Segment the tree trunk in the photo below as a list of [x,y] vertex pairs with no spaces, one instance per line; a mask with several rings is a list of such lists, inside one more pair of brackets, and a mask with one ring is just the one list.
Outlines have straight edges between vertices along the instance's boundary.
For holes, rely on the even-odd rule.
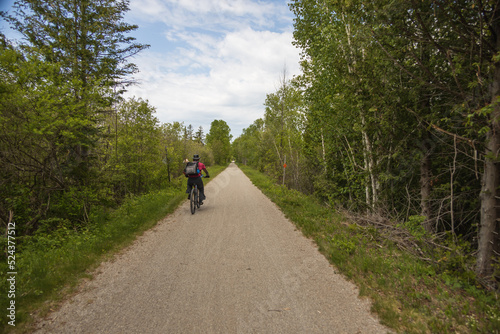
[[[485,160],[484,173],[482,178],[481,201],[481,213],[478,250],[476,269],[477,274],[483,277],[490,277],[494,270],[493,265],[498,263],[500,251],[500,240],[499,236],[500,230],[500,199],[500,193],[499,189],[500,183],[500,165],[499,161],[500,141],[500,106],[495,102],[494,110],[491,115],[491,129],[487,135],[486,155]],[[496,74],[497,86],[500,82],[500,68],[497,67]]]
[[[496,62],[491,92],[493,109],[490,115],[490,129],[487,135],[485,158],[484,173],[482,177],[481,202],[481,212],[476,268],[476,272],[479,276],[487,278],[491,277],[494,272],[493,264],[498,264],[500,249],[500,240],[499,236],[500,230],[500,190],[499,192],[500,181],[500,105],[497,100],[500,96],[500,63]],[[494,13],[492,21],[495,39],[496,52],[500,51],[500,24],[498,21],[500,17],[500,13],[498,11]]]
[[167,166],[167,170],[168,180],[169,184],[171,182],[171,178],[170,163],[168,154],[168,150],[166,146],[165,148],[165,158]]
[[432,175],[431,168],[431,161],[429,145],[424,143],[422,148],[422,152],[423,156],[420,162],[420,182],[421,204],[421,215],[425,217],[425,221],[423,222],[423,226],[425,230],[431,233],[435,232],[433,227],[431,223],[431,207],[430,203],[431,191],[431,179]]
[[[371,142],[367,132],[364,130],[362,130],[362,136],[364,147],[364,152],[365,167],[368,173],[368,183],[366,187],[367,205],[372,209],[374,209],[376,204],[378,201],[378,188],[379,188],[377,175],[375,175],[374,171],[375,165],[374,154]],[[362,126],[366,126],[365,116],[361,113]],[[370,194],[371,189],[371,198],[369,198]]]
[[322,153],[323,165],[325,174],[326,176],[327,170],[327,166],[326,155],[325,144],[323,132],[323,128],[321,128],[321,133],[322,149]]

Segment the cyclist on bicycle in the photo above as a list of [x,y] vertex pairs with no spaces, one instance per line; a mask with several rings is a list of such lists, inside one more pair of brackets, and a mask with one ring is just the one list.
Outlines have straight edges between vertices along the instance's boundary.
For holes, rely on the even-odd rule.
[[195,154],[193,157],[193,163],[188,162],[188,164],[196,164],[196,172],[188,174],[186,171],[187,166],[184,171],[184,175],[188,178],[187,184],[187,188],[186,192],[188,193],[188,198],[189,200],[192,187],[196,184],[200,193],[200,206],[206,198],[204,191],[204,187],[202,179],[202,175],[201,171],[205,171],[205,177],[208,178],[210,177],[205,165],[199,161],[200,159],[199,155]]

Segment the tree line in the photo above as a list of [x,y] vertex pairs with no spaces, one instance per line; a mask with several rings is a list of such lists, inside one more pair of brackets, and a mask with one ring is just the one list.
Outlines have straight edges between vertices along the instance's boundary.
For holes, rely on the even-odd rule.
[[491,280],[500,276],[499,256],[500,252],[500,98],[500,1],[494,1],[369,1],[337,1],[295,0],[289,4],[294,16],[294,44],[302,50],[301,68],[304,74],[289,80],[284,70],[281,85],[277,91],[267,95],[265,116],[251,124],[233,144],[234,153],[238,161],[252,165],[275,177],[277,181],[305,192],[317,194],[329,203],[360,213],[378,215],[422,229],[430,237],[465,245],[467,255],[474,257],[473,267],[478,277]]
[[100,210],[117,207],[125,198],[169,187],[179,187],[185,159],[199,153],[206,165],[226,163],[229,159],[227,148],[231,137],[228,125],[223,120],[214,120],[207,135],[201,127],[196,130],[190,125],[178,122],[161,124],[155,114],[157,109],[141,98],[124,99],[123,94],[128,86],[134,83],[132,75],[138,71],[137,66],[129,61],[130,57],[146,49],[148,45],[139,43],[127,34],[138,28],[123,21],[129,2],[125,0],[80,1],[38,0],[15,1],[12,14],[2,13],[2,17],[23,36],[24,40],[14,43],[0,33],[0,227],[4,232],[10,219],[15,221],[19,240],[38,231],[50,232],[59,228],[78,229],[92,223],[93,215]]

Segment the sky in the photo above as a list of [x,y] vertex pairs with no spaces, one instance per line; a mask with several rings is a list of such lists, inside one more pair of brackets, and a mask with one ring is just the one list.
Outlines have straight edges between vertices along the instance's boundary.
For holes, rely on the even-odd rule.
[[[182,122],[187,126],[191,124],[196,131],[201,125],[206,135],[209,131],[212,120],[223,120],[230,126],[233,139],[239,136],[243,129],[252,124],[255,120],[264,116],[266,95],[276,92],[281,82],[285,69],[287,79],[300,74],[299,51],[293,45],[293,15],[290,11],[286,0],[130,0],[130,11],[125,14],[125,22],[140,26],[131,34],[140,43],[152,45],[130,60],[138,66],[140,72],[133,76],[139,83],[129,88],[125,96],[146,99],[156,109],[156,116],[161,123]],[[0,0],[0,10],[7,10],[13,0]]]

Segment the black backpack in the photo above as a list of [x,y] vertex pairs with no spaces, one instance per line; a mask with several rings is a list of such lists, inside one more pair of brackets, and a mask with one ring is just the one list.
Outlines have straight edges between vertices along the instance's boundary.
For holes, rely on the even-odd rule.
[[198,175],[200,172],[198,166],[198,162],[188,162],[184,170],[185,174],[188,175]]

